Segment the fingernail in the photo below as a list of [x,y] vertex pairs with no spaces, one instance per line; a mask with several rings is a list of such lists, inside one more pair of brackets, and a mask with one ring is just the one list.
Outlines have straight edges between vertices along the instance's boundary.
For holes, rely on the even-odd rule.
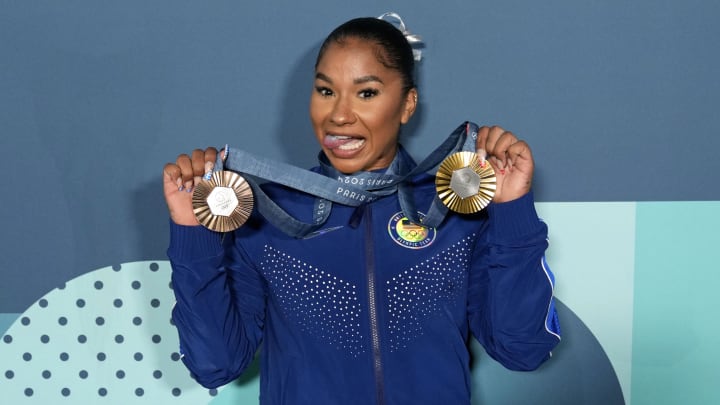
[[181,177],[180,179],[179,177],[176,181],[177,186],[179,191],[182,191],[184,187],[183,186]]
[[184,185],[185,191],[189,192],[187,193],[191,192],[193,186],[193,182],[192,180],[190,181],[186,181]]
[[480,166],[483,167],[485,166],[486,162],[487,152],[482,148],[480,148],[476,150],[476,154],[477,154],[480,161]]
[[499,170],[504,168],[504,163],[498,158],[494,156],[491,157],[491,158],[496,168],[499,169]]
[[212,177],[212,172],[214,167],[214,163],[209,161],[205,163],[205,173],[203,177],[204,180],[210,180]]

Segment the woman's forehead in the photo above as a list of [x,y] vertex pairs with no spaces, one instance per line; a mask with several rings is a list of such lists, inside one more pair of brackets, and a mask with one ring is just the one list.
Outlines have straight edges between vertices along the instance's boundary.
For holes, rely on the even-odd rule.
[[329,45],[319,62],[316,69],[318,72],[329,73],[324,71],[333,69],[372,71],[378,74],[388,74],[394,72],[383,63],[383,51],[381,46],[375,42],[370,40],[351,38],[341,42],[336,42]]

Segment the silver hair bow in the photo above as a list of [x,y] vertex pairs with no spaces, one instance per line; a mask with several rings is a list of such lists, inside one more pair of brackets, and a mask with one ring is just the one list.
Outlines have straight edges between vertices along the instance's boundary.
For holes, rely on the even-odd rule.
[[393,12],[387,12],[378,17],[378,18],[386,21],[390,23],[400,30],[410,45],[411,46],[415,62],[416,61],[420,61],[422,57],[422,51],[416,47],[423,45],[422,40],[420,36],[416,34],[412,34],[406,27],[401,17],[397,13]]

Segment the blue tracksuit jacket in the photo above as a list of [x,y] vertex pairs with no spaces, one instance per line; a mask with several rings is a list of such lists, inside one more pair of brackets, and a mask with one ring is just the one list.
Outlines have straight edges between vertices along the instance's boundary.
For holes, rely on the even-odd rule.
[[[544,261],[547,227],[538,218],[530,194],[509,203],[493,204],[477,215],[450,214],[438,229],[423,229],[404,220],[395,194],[358,208],[335,205],[325,227],[328,231],[307,239],[291,239],[255,214],[241,229],[223,236],[201,227],[171,226],[171,242],[168,252],[173,268],[172,281],[177,302],[172,315],[179,332],[182,358],[196,380],[207,387],[217,387],[236,379],[250,363],[262,342],[260,404],[388,404],[470,404],[469,335],[474,335],[493,358],[512,370],[533,370],[546,360],[559,340],[559,328],[552,300],[553,278]],[[268,194],[296,218],[311,222],[314,197],[277,186],[269,186]],[[414,193],[418,207],[428,207],[435,193],[433,177],[424,175],[415,180]]]

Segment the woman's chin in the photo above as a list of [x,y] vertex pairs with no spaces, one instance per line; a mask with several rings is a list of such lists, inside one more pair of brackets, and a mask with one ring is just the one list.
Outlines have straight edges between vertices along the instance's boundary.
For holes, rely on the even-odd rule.
[[361,165],[351,162],[342,161],[334,160],[336,161],[330,160],[334,168],[343,174],[349,175],[361,171],[362,169]]
[[351,174],[363,170],[364,163],[358,156],[358,154],[351,154],[335,149],[330,150],[326,150],[325,153],[334,168],[344,174]]

